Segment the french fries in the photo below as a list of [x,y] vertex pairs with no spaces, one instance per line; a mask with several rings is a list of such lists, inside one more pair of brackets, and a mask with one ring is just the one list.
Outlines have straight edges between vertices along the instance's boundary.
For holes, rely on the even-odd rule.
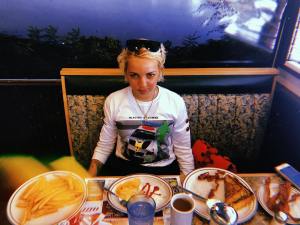
[[65,176],[63,175],[54,175],[54,177],[50,179],[46,179],[45,177],[41,177],[27,187],[21,194],[17,202],[17,207],[22,208],[23,210],[23,214],[20,223],[22,225],[28,221],[35,218],[43,216],[48,214],[57,212],[59,209],[72,204],[79,204],[83,196],[84,191],[82,186],[80,182],[76,180],[70,175]]

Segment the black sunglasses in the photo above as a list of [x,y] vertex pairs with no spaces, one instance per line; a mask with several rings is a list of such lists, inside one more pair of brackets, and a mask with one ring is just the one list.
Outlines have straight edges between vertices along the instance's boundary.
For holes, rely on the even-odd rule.
[[141,48],[145,48],[149,51],[153,52],[157,52],[160,49],[161,43],[156,41],[150,40],[144,40],[130,39],[132,40],[127,40],[126,45],[126,46],[129,51],[138,52]]

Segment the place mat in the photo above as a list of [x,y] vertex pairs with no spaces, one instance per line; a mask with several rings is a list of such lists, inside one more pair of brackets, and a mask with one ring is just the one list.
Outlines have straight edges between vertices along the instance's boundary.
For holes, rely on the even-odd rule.
[[[111,206],[107,200],[107,194],[103,187],[109,188],[112,183],[119,178],[106,177],[108,178],[98,177],[100,178],[86,178],[88,193],[87,201],[82,208],[81,212],[74,217],[69,221],[68,221],[70,225],[78,225],[84,220],[86,224],[105,225],[128,225],[128,218],[126,213],[123,213],[115,209]],[[169,224],[170,212],[169,206],[165,208],[165,209],[155,214],[154,223],[156,225],[160,225]],[[181,186],[181,184],[179,176],[173,175],[175,176],[166,176],[162,177],[171,187],[174,193],[179,193],[180,191],[177,186]],[[96,221],[97,219],[102,221]],[[63,223],[59,225],[65,225]]]

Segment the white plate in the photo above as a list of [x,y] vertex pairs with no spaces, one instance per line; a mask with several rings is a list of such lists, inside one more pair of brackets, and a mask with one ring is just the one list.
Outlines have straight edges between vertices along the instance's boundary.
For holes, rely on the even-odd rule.
[[[140,190],[147,183],[151,184],[151,189],[152,191],[154,186],[158,186],[159,187],[159,191],[155,192],[160,194],[158,195],[153,195],[152,197],[155,201],[156,205],[156,209],[155,211],[157,212],[161,210],[168,205],[173,195],[173,191],[169,184],[161,178],[160,177],[146,174],[134,174],[117,180],[111,185],[109,189],[116,194],[116,190],[118,186],[125,182],[131,180],[129,179],[134,179],[139,178],[141,181]],[[117,210],[122,212],[127,213],[127,208],[120,204],[120,203],[118,198],[110,193],[108,193],[107,197],[108,201],[112,207],[113,207]]]
[[32,178],[23,184],[13,193],[8,202],[7,207],[7,215],[10,222],[15,225],[20,224],[24,209],[17,207],[18,202],[21,195],[26,188],[34,182],[36,182],[39,178],[44,177],[48,180],[52,179],[56,176],[66,176],[71,175],[74,179],[79,181],[82,187],[83,193],[80,202],[76,204],[74,204],[61,208],[56,212],[32,219],[26,222],[26,225],[41,225],[39,224],[47,225],[56,224],[63,220],[67,220],[71,218],[78,213],[85,201],[87,196],[87,190],[85,180],[80,177],[74,173],[67,171],[53,171],[44,173]]
[[[263,184],[259,189],[257,193],[257,197],[259,202],[264,209],[265,211],[269,213],[269,215],[274,216],[274,212],[267,207],[266,200],[265,191],[265,187]],[[295,202],[289,203],[290,209],[290,213],[293,215],[291,216],[300,217],[300,200],[298,197],[297,200]],[[272,194],[278,193],[279,185],[278,183],[270,183],[270,192],[272,197],[274,195]],[[300,192],[296,189],[292,187],[291,190],[290,196],[292,196],[294,194],[300,194]],[[296,222],[291,219],[288,219],[287,223],[290,224],[299,224],[299,222]]]
[[[257,201],[254,193],[252,189],[247,182],[240,177],[233,173],[226,170],[215,168],[211,168],[208,167],[204,168],[198,169],[188,174],[183,183],[183,187],[196,193],[204,197],[207,197],[212,187],[213,183],[205,180],[198,180],[198,175],[209,172],[210,175],[214,175],[218,171],[220,171],[230,175],[234,177],[250,191],[253,193],[254,198],[251,204],[247,207],[245,207],[237,211],[238,215],[238,223],[243,223],[247,221],[252,218],[255,214],[257,209]],[[201,216],[208,220],[210,220],[209,212],[208,208],[204,202],[196,198],[194,198],[196,205],[195,211]],[[215,193],[215,199],[220,199],[218,200],[224,201],[225,195],[224,187],[221,186],[225,184],[220,183],[219,187]]]

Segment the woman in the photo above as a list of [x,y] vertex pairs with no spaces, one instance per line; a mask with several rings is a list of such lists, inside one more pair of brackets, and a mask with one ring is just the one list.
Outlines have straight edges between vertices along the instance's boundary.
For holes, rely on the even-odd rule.
[[170,174],[179,174],[179,168],[181,173],[186,174],[194,169],[194,162],[191,149],[189,124],[185,104],[182,98],[177,94],[156,84],[163,79],[163,71],[166,54],[164,46],[158,41],[140,40],[128,40],[127,45],[117,58],[119,66],[125,75],[125,80],[129,83],[128,87],[117,91],[109,95],[106,99],[104,106],[104,124],[101,131],[99,140],[95,149],[90,166],[89,171],[92,176],[97,176],[110,155],[113,151],[116,141],[115,153],[115,157],[111,159],[110,166],[106,169],[110,175],[125,175],[133,173]]

